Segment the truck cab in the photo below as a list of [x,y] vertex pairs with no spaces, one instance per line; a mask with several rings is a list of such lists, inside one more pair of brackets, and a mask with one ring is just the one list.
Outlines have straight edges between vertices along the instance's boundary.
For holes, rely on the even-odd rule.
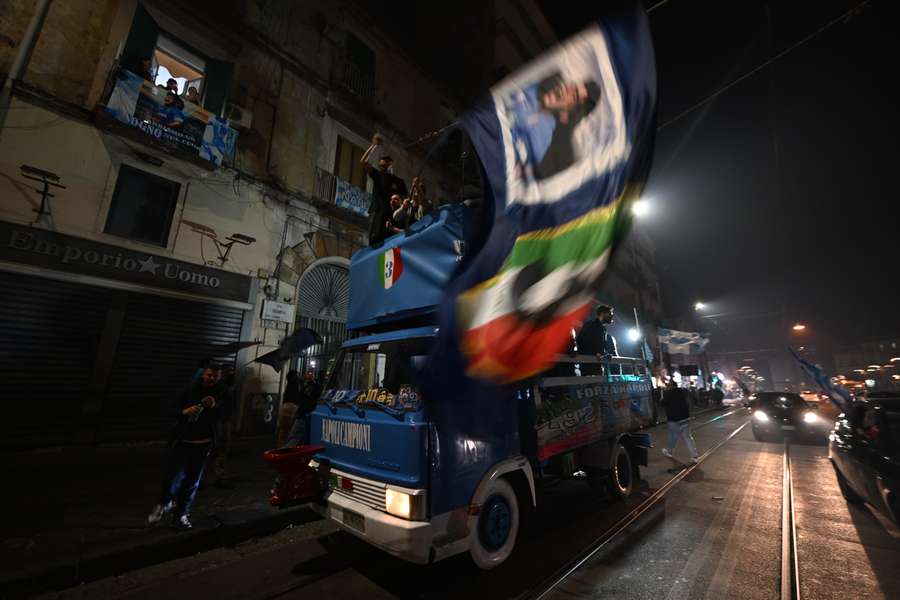
[[537,506],[539,484],[547,478],[582,476],[591,484],[607,485],[615,497],[630,494],[639,464],[646,464],[650,437],[638,431],[651,420],[651,384],[646,364],[639,359],[615,358],[605,364],[595,356],[560,356],[558,364],[544,375],[499,389],[489,408],[462,402],[451,407],[437,405],[421,393],[421,369],[435,341],[435,310],[465,245],[468,214],[463,206],[451,206],[417,223],[418,227],[388,239],[382,247],[359,250],[351,263],[351,296],[349,325],[359,336],[345,342],[332,367],[318,405],[309,417],[310,445],[321,448],[309,463],[318,473],[323,491],[312,507],[350,533],[394,555],[422,565],[468,551],[476,565],[485,570],[498,566],[512,553],[524,517]]

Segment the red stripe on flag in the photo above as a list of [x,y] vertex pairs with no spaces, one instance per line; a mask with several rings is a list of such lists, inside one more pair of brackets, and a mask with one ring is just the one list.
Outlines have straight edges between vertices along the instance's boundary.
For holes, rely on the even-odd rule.
[[523,320],[512,314],[504,315],[480,327],[467,331],[463,338],[463,351],[469,360],[467,374],[500,382],[516,381],[541,372],[551,365],[555,356],[566,349],[571,339],[571,330],[579,326],[587,315],[592,303],[587,303],[570,312],[561,316],[541,328]]
[[402,273],[403,269],[403,261],[402,261],[400,248],[396,247],[393,250],[394,261],[394,265],[392,281],[395,282],[398,280]]

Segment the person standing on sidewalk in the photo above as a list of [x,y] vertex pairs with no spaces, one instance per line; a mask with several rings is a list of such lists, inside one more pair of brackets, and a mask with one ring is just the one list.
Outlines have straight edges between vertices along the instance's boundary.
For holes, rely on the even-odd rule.
[[227,458],[231,442],[231,421],[238,393],[234,366],[229,364],[222,371],[222,378],[220,383],[222,390],[219,419],[217,421],[216,444],[214,451],[214,462],[215,486],[226,486],[230,477],[227,471]]
[[673,452],[679,437],[683,438],[691,457],[690,461],[693,465],[698,462],[699,455],[694,440],[690,431],[690,404],[687,391],[677,386],[674,379],[670,379],[663,394],[662,401],[665,407],[668,424],[668,442],[666,447],[662,449],[662,454],[669,458],[673,458]]
[[191,383],[177,398],[174,406],[178,419],[172,435],[158,503],[148,517],[148,523],[152,525],[160,521],[169,513],[173,513],[173,524],[176,528],[186,530],[192,527],[189,516],[203,473],[205,463],[215,442],[217,422],[220,417],[220,399],[223,388],[219,385],[221,370],[211,364],[204,368],[200,381]]
[[307,416],[314,410],[323,390],[323,383],[321,377],[310,371],[306,375],[300,389],[300,403],[289,435],[286,444],[288,446],[294,446],[308,443],[309,435],[307,424]]

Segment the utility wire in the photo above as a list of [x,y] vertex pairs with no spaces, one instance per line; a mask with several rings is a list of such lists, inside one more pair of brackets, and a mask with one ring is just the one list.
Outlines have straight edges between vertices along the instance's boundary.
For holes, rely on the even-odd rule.
[[[796,43],[769,59],[747,73],[739,77],[657,127],[657,132],[671,124],[681,119],[695,110],[718,97],[733,87],[755,74],[811,40],[869,4],[871,0],[865,0],[824,25]],[[649,10],[651,10],[669,1],[664,0]]]

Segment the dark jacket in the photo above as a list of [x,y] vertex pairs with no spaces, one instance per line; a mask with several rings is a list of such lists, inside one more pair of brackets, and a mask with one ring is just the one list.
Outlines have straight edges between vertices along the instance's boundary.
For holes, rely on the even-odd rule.
[[[221,405],[224,388],[220,385],[205,388],[202,381],[197,381],[184,388],[173,403],[171,413],[177,417],[177,421],[170,438],[170,442],[210,439],[215,443],[217,434],[217,424],[222,415]],[[184,415],[181,411],[190,406],[200,404],[202,399],[207,396],[213,396],[216,400],[216,406],[212,408],[204,408],[198,416],[192,418]]]
[[663,394],[662,401],[665,407],[667,420],[671,422],[680,421],[690,418],[690,405],[687,391],[681,388],[666,388]]
[[605,325],[602,324],[599,319],[595,318],[584,323],[577,336],[578,354],[608,354],[612,356],[618,356],[615,338],[607,332]]
[[297,419],[301,419],[313,411],[322,393],[322,386],[316,381],[305,381],[301,384],[300,393],[300,398],[299,407],[296,416]]

